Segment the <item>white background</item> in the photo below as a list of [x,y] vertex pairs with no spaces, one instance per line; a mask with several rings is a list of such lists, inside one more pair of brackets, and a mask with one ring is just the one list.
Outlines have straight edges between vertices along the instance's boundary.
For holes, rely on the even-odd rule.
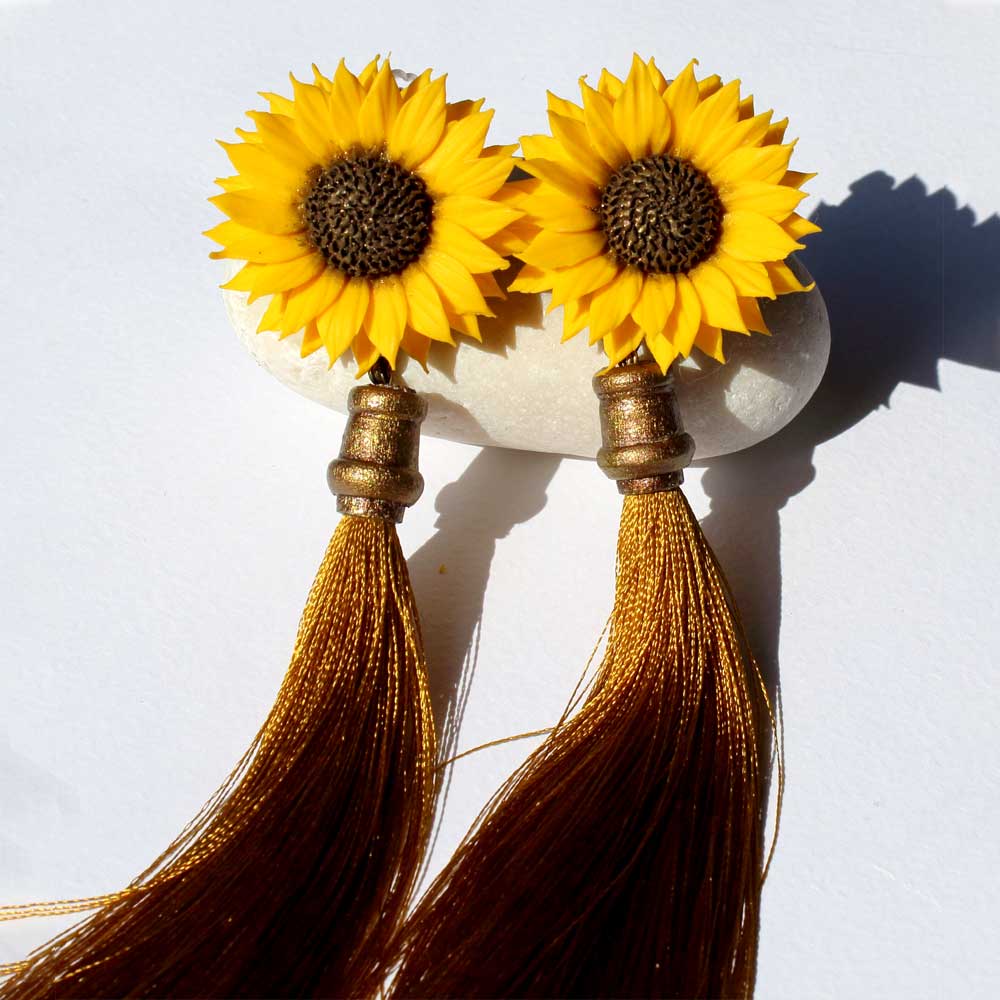
[[[495,141],[543,128],[544,88],[572,97],[579,73],[626,69],[634,47],[671,72],[697,54],[702,72],[741,76],[763,103],[791,116],[799,168],[820,170],[807,204],[827,230],[804,256],[827,296],[835,338],[830,370],[816,402],[778,439],[690,474],[688,492],[742,600],[754,639],[785,700],[788,788],[778,855],[765,894],[759,997],[994,997],[1000,973],[997,845],[1000,690],[997,674],[1000,246],[996,47],[1000,41],[1000,7],[981,3],[482,3],[279,3],[2,2],[1,13],[0,417],[0,896],[7,902],[109,891],[131,879],[189,819],[249,742],[279,684],[307,588],[336,518],[323,473],[339,442],[342,420],[282,388],[243,353],[227,325],[202,231],[217,220],[205,199],[226,162],[212,139],[229,136],[258,89],[287,89],[285,73],[391,51],[399,67],[448,69],[450,97],[485,95],[496,108]],[[470,682],[461,746],[552,723],[576,680],[609,608],[619,499],[592,463],[425,441],[421,460],[428,490],[401,529],[423,615],[439,708],[463,669]],[[529,741],[478,754],[457,765],[435,859],[442,861],[487,796],[531,746]],[[0,960],[15,959],[54,928],[5,925]]]

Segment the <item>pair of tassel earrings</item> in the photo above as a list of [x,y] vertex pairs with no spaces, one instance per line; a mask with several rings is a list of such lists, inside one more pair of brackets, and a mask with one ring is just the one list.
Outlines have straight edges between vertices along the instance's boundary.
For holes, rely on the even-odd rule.
[[[265,94],[270,110],[248,113],[255,127],[224,147],[236,170],[213,201],[229,218],[207,234],[223,247],[212,255],[245,263],[226,287],[269,299],[259,330],[302,335],[302,355],[324,348],[332,362],[349,350],[371,384],[353,389],[341,454],[328,471],[341,519],[308,598],[290,665],[269,718],[227,781],[163,855],[122,892],[79,903],[97,912],[15,966],[0,993],[5,998],[145,996],[377,996],[387,985],[396,997],[748,996],[753,990],[764,857],[767,767],[776,721],[725,580],[679,487],[695,444],[683,431],[673,391],[672,364],[696,347],[722,363],[722,330],[767,333],[757,300],[804,290],[785,261],[815,227],[795,213],[807,175],[790,170],[784,125],[716,76],[697,80],[692,62],[669,82],[652,61],[635,58],[624,81],[604,70],[595,89],[581,80],[582,105],[549,96],[550,135],[524,137],[518,147],[484,145],[491,117],[480,101],[446,102],[444,78],[426,72],[401,84],[386,60],[293,84],[292,97]],[[591,343],[602,342],[609,365],[594,378],[604,441],[597,461],[623,494],[615,598],[604,656],[586,697],[502,787],[422,900],[412,900],[433,823],[439,765],[418,616],[395,526],[423,491],[416,461],[425,402],[395,375],[401,351],[425,365],[432,342],[454,343],[454,332],[475,338],[513,255],[522,262],[513,290],[551,293],[551,308],[563,307],[565,339],[589,327]],[[72,900],[44,912],[73,912]]]

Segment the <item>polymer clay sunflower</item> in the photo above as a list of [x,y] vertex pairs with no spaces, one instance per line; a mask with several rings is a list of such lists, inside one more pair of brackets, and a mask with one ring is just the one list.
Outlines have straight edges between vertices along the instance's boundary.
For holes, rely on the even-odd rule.
[[645,343],[662,370],[696,346],[722,363],[722,330],[768,333],[756,299],[811,289],[800,284],[784,260],[803,245],[798,240],[819,228],[794,212],[804,195],[800,186],[812,176],[787,169],[794,143],[782,143],[788,119],[772,124],[772,111],[755,115],[752,97],[741,98],[739,80],[723,84],[718,75],[697,81],[693,61],[669,84],[653,61],[635,56],[625,82],[603,70],[596,90],[581,79],[582,107],[549,94],[548,114],[552,135],[523,136],[524,169],[536,179],[525,184],[519,201],[536,228],[534,238],[517,254],[525,263],[511,289],[528,292],[552,290],[551,308],[564,307],[564,341],[589,326],[591,344],[600,340],[612,366]]
[[425,365],[431,341],[454,344],[453,330],[479,339],[478,317],[494,315],[485,299],[502,294],[493,273],[509,266],[503,255],[519,245],[511,227],[521,218],[507,186],[515,146],[484,146],[493,111],[482,111],[483,100],[447,103],[444,76],[433,78],[429,69],[400,88],[387,60],[374,59],[356,76],[341,62],[331,80],[314,67],[314,83],[304,83],[292,77],[293,98],[264,93],[271,110],[247,112],[256,130],[236,130],[240,143],[221,143],[238,173],[217,182],[224,192],[209,199],[230,218],[205,234],[223,247],[211,256],[248,262],[223,288],[248,292],[251,300],[272,296],[258,328],[289,336],[303,330],[302,356],[324,347],[332,363],[350,348],[362,375],[382,356],[394,368],[401,349]]

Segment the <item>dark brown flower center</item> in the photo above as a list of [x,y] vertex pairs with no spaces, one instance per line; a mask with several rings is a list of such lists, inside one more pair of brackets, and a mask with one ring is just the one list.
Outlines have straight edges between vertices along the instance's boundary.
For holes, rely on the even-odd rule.
[[686,273],[713,253],[720,237],[723,207],[716,190],[706,175],[686,161],[667,155],[658,155],[630,162],[613,174],[602,191],[599,212],[610,252],[623,265],[634,266],[648,273]]
[[337,160],[317,174],[301,206],[310,241],[330,265],[352,277],[377,278],[399,273],[421,256],[429,240],[433,211],[433,201],[420,177],[379,153],[365,152]]

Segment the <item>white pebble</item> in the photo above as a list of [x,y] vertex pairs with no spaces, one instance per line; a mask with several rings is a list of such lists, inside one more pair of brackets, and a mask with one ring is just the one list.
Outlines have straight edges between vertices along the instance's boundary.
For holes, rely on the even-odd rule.
[[[567,343],[561,344],[561,309],[544,315],[545,296],[512,295],[496,307],[498,319],[482,321],[483,345],[459,336],[458,349],[433,344],[429,373],[417,363],[404,358],[399,368],[402,381],[428,398],[429,410],[423,429],[426,434],[471,444],[594,457],[600,444],[597,402],[591,388],[591,376],[605,365],[599,346],[587,346],[586,330]],[[725,334],[726,365],[696,353],[681,366],[678,393],[686,430],[696,439],[696,461],[744,449],[779,431],[801,410],[821,381],[829,353],[830,333],[826,307],[818,289],[762,302],[762,312],[774,336]],[[261,365],[296,392],[343,413],[348,393],[355,382],[353,361],[347,355],[330,367],[324,350],[300,358],[301,333],[280,341],[275,332],[255,333],[267,300],[248,305],[244,293],[225,291],[228,315],[241,341]]]

